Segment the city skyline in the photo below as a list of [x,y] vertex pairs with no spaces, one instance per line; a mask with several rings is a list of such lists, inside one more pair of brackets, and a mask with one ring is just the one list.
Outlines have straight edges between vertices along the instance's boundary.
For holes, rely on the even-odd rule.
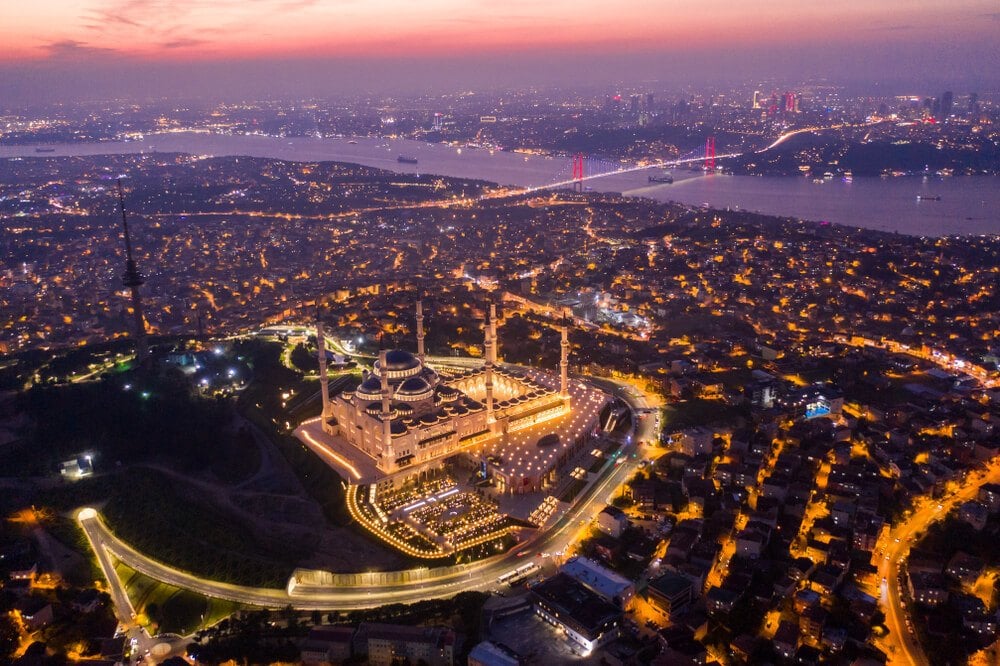
[[517,666],[560,664],[1000,665],[1000,53],[998,0],[670,1],[486,3],[482,0],[8,0],[0,8],[0,495],[0,663],[16,666],[202,664]]
[[148,0],[47,1],[0,11],[0,71],[4,71],[3,97],[18,102],[106,95],[251,95],[260,93],[317,95],[351,91],[399,91],[561,83],[575,85],[623,80],[697,81],[753,77],[823,77],[893,86],[931,80],[984,89],[994,86],[1000,50],[992,36],[1000,16],[993,3],[973,0],[951,3],[847,2],[832,6],[791,2],[734,4],[717,0],[704,5],[653,6],[631,1],[624,6],[593,3],[505,3],[502,7],[446,0],[416,4],[382,1],[370,3],[269,0],[253,3],[186,1],[173,4]]

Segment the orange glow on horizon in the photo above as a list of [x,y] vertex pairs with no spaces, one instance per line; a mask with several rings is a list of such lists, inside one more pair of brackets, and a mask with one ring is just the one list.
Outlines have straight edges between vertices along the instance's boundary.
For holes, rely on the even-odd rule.
[[160,61],[277,58],[440,56],[474,53],[501,55],[522,52],[586,49],[590,53],[672,51],[717,47],[721,53],[741,46],[794,45],[835,40],[843,44],[880,43],[919,39],[948,25],[953,39],[986,32],[989,1],[961,0],[946,5],[932,0],[909,0],[904,25],[900,25],[898,1],[844,0],[836,6],[788,0],[734,3],[727,0],[661,5],[633,0],[618,3],[554,0],[544,3],[473,3],[456,0],[427,0],[421,3],[379,0],[356,3],[339,0],[258,0],[252,3],[203,0],[40,0],[32,3],[10,3],[0,16],[0,62],[62,60],[104,58]]

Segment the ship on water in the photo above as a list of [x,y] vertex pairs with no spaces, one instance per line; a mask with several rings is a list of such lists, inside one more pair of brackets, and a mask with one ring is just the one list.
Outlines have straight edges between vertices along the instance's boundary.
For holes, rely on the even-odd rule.
[[418,164],[418,159],[414,157],[404,156],[401,155],[397,157],[397,163],[410,164]]
[[54,153],[56,149],[55,148],[43,147],[37,147],[36,149],[35,147],[35,152],[40,153]]
[[660,174],[656,174],[648,176],[648,183],[657,183],[672,184],[674,181],[672,174],[668,171],[665,171]]

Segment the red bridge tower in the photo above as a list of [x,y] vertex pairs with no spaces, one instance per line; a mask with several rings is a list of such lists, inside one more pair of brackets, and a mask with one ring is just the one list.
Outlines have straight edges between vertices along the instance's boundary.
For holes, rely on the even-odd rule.
[[574,189],[581,191],[583,190],[584,171],[584,158],[583,154],[576,154],[573,159],[572,174],[573,185]]

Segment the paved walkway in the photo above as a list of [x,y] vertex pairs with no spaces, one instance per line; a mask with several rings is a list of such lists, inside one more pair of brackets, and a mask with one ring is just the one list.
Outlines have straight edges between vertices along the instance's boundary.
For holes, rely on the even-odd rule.
[[355,485],[372,483],[385,475],[376,468],[375,459],[368,456],[342,438],[323,433],[321,420],[317,417],[303,422],[292,434],[301,441],[348,482]]

